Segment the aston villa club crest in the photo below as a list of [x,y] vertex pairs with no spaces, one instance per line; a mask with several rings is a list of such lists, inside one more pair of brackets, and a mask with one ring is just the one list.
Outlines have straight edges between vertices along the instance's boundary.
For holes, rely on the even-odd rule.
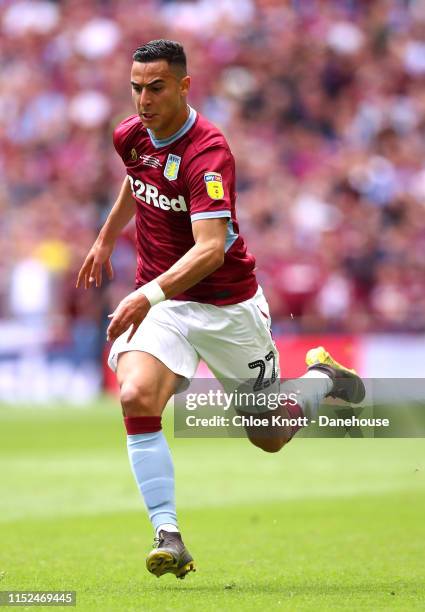
[[137,161],[138,157],[138,156],[137,152],[135,148],[132,148],[131,151],[131,155],[132,161]]
[[164,171],[164,175],[168,180],[173,181],[177,179],[179,168],[181,161],[181,157],[173,154],[169,154],[167,160],[166,165]]

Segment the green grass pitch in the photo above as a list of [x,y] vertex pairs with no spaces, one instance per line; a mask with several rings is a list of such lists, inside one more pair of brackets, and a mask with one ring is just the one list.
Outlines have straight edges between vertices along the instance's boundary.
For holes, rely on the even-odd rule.
[[113,400],[105,400],[88,408],[26,408],[0,407],[0,590],[77,590],[77,610],[121,611],[232,610],[423,610],[425,606],[425,441],[421,439],[296,439],[279,454],[268,455],[241,439],[173,440],[170,416],[165,422],[175,461],[179,517],[185,540],[196,561],[198,571],[179,582],[171,574],[158,579],[145,572],[144,559],[152,544],[152,532],[127,463],[124,432],[119,409]]

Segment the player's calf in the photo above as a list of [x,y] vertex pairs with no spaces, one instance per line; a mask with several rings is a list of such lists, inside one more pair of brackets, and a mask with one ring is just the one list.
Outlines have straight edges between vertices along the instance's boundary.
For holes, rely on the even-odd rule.
[[283,447],[289,440],[284,438],[275,438],[271,439],[258,437],[254,437],[248,436],[251,443],[255,446],[266,452],[271,453],[275,453],[280,451]]
[[248,438],[252,444],[268,453],[275,453],[279,451],[290,441],[297,430],[290,426],[282,423],[287,423],[291,417],[287,409],[283,406],[279,406],[277,410],[272,410],[254,415],[238,411],[238,414],[244,417],[245,421],[245,430]]

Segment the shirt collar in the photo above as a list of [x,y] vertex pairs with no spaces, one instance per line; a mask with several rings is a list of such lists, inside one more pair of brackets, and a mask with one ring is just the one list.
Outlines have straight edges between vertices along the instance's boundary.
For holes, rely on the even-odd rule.
[[196,110],[189,106],[189,115],[186,121],[180,129],[171,136],[167,138],[163,139],[159,139],[155,138],[155,137],[150,129],[147,129],[148,133],[150,137],[151,141],[155,148],[161,148],[173,143],[180,138],[190,130],[196,120],[197,114]]

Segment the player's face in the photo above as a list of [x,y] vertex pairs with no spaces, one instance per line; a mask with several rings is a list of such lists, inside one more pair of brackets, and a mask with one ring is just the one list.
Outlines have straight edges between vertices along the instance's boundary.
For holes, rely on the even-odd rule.
[[133,62],[131,73],[132,96],[138,113],[144,126],[152,130],[155,136],[160,139],[169,137],[178,130],[184,123],[187,117],[187,106],[186,99],[190,83],[190,76],[180,77],[177,70],[170,66],[166,60],[159,60],[154,62],[145,63],[139,62]]

